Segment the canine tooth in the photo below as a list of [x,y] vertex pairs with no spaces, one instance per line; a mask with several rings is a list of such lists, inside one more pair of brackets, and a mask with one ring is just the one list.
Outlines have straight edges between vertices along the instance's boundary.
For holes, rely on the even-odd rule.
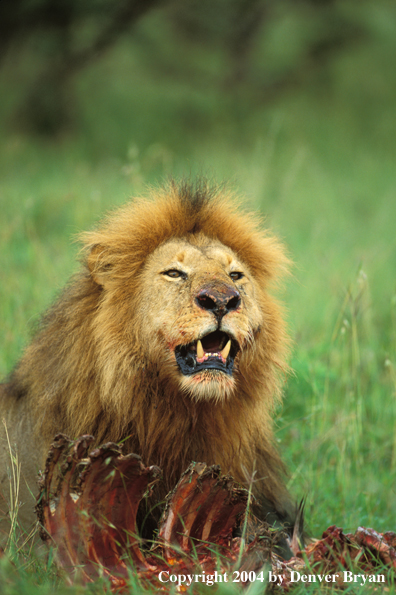
[[197,340],[197,358],[202,359],[200,358],[204,357],[205,353],[203,349],[202,344],[200,340]]
[[224,360],[226,360],[229,354],[231,347],[231,340],[229,339],[225,347],[224,348],[221,352],[221,354]]

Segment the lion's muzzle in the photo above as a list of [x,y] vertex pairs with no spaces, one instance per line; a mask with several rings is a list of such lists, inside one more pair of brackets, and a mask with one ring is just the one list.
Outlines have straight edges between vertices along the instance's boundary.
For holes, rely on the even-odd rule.
[[238,309],[241,303],[241,298],[239,293],[235,288],[225,284],[221,284],[213,288],[209,286],[202,288],[198,293],[195,299],[197,305],[202,309],[207,310],[213,313],[219,322],[221,321],[222,317],[230,312]]

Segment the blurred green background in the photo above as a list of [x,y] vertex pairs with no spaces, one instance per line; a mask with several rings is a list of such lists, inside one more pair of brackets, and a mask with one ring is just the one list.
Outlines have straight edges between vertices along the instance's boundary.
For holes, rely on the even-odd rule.
[[391,0],[98,0],[13,0],[0,3],[0,330],[0,375],[8,374],[29,338],[39,314],[51,301],[77,266],[78,244],[73,242],[78,232],[92,227],[105,211],[167,178],[203,174],[218,182],[228,180],[247,206],[260,211],[288,248],[296,266],[281,296],[287,306],[290,331],[294,340],[292,363],[295,373],[285,385],[285,404],[277,419],[279,444],[290,469],[290,489],[299,497],[306,494],[308,526],[316,536],[333,522],[353,531],[360,524],[383,530],[395,530],[396,410],[396,3]]

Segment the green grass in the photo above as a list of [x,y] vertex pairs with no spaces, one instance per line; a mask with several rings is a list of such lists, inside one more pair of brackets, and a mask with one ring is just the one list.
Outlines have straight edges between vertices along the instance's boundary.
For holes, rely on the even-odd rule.
[[[295,263],[292,275],[280,296],[287,306],[289,326],[294,342],[291,364],[294,370],[285,387],[285,403],[277,418],[279,445],[290,471],[289,488],[297,498],[307,496],[306,516],[309,529],[316,538],[332,523],[352,532],[361,524],[380,531],[395,530],[396,506],[396,182],[394,160],[396,152],[394,104],[396,81],[393,64],[396,54],[394,38],[390,35],[383,41],[334,60],[325,88],[319,75],[308,82],[304,88],[264,109],[245,94],[233,98],[211,87],[202,89],[184,80],[171,84],[120,47],[77,79],[81,118],[79,132],[54,144],[9,133],[0,142],[0,377],[4,377],[12,368],[31,335],[39,314],[50,304],[77,266],[78,246],[74,241],[78,232],[91,228],[108,209],[123,203],[130,196],[144,192],[145,184],[158,183],[170,176],[205,174],[219,181],[227,179],[244,198],[245,205],[263,212],[269,225],[282,237]],[[0,558],[0,595],[104,592],[101,584],[88,589],[68,587],[49,562],[14,551],[13,562]],[[141,84],[131,92],[122,75],[133,65]],[[220,595],[236,593],[234,585],[219,588]],[[300,592],[319,591],[317,586],[302,586]],[[11,88],[5,79],[0,90]],[[261,592],[256,584],[248,593]],[[111,94],[102,80],[111,82]],[[361,592],[355,586],[346,592]]]

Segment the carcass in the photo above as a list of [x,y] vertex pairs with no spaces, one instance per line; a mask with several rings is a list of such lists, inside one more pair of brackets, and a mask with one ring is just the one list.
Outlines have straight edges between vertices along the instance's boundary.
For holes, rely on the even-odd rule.
[[58,434],[50,450],[36,508],[41,527],[41,536],[47,543],[55,545],[57,562],[65,571],[69,581],[92,582],[101,576],[107,577],[113,591],[121,592],[127,588],[130,577],[138,578],[142,585],[153,585],[164,592],[175,585],[181,593],[198,582],[237,582],[243,587],[254,581],[272,582],[277,589],[289,591],[300,577],[315,575],[320,581],[335,582],[341,587],[345,586],[345,572],[361,572],[366,576],[385,568],[388,579],[396,569],[396,532],[381,533],[360,527],[354,534],[344,534],[342,529],[332,526],[324,532],[320,540],[312,540],[301,552],[294,543],[294,557],[287,561],[280,558],[276,546],[282,535],[264,523],[260,523],[249,514],[250,492],[234,482],[230,475],[222,475],[219,467],[197,462],[190,465],[168,497],[158,528],[158,533],[150,547],[140,539],[135,520],[140,502],[161,478],[161,470],[156,466],[146,467],[136,454],[123,455],[120,446],[110,442],[89,452],[94,438],[85,435],[75,441]]

